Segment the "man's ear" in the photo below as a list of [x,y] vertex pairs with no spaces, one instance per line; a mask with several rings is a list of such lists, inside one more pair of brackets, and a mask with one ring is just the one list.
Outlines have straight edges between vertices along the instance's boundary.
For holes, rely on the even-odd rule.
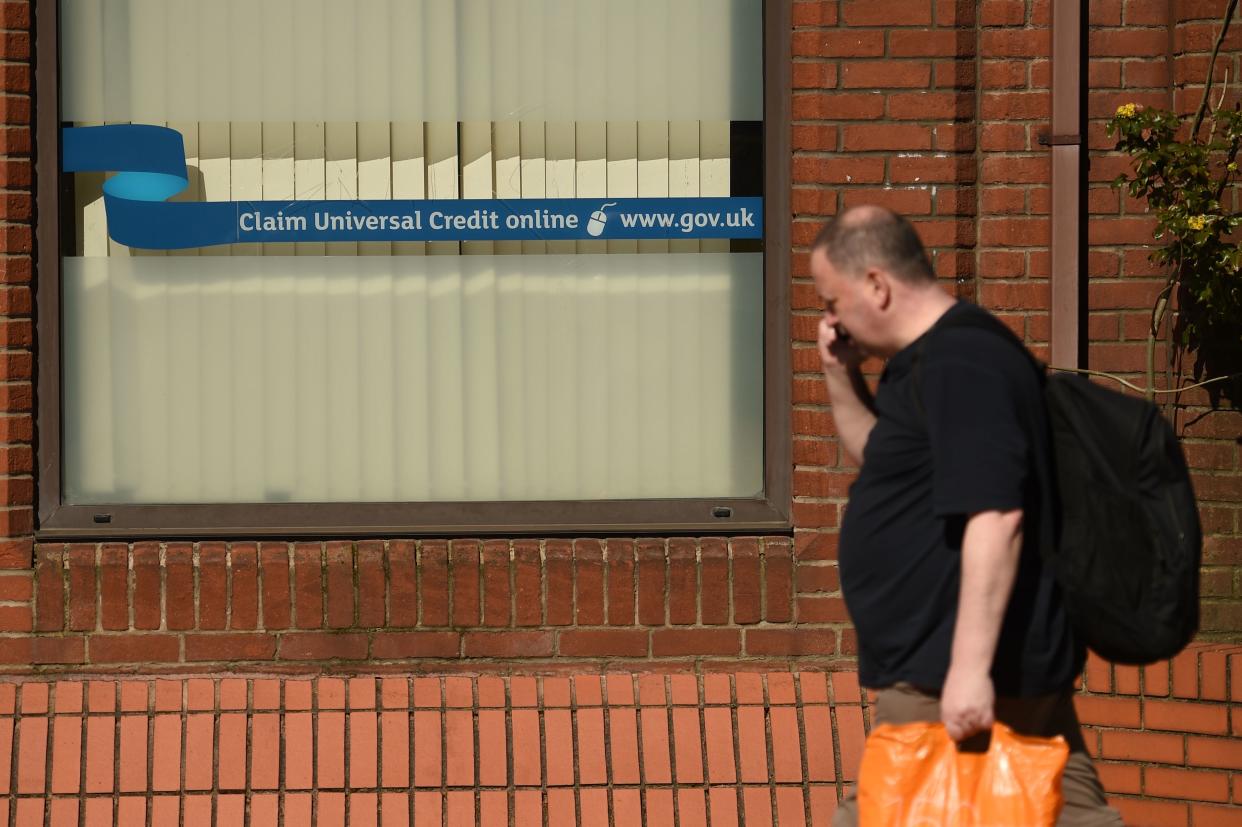
[[881,270],[872,268],[867,270],[865,277],[865,292],[877,308],[882,310],[887,308],[892,302],[892,292],[891,275]]

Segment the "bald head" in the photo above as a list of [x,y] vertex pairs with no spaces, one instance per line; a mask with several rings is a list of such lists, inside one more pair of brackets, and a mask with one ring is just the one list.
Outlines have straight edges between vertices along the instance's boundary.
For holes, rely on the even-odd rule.
[[908,285],[935,283],[935,276],[918,235],[910,223],[900,216],[885,208],[872,205],[862,205],[844,211],[825,225],[813,244],[812,251],[822,249],[833,267],[845,274],[859,276],[870,267],[881,268]]

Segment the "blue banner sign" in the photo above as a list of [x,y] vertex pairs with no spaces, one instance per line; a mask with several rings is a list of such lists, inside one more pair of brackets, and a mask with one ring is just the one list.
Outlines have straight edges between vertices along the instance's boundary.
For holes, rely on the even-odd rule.
[[102,185],[109,235],[118,243],[137,248],[176,249],[235,243],[361,241],[619,240],[630,239],[760,239],[763,231],[762,198],[602,198],[487,200],[327,200],[192,202],[166,201],[188,187],[183,141],[176,130],[150,125],[114,125],[63,129],[63,171],[108,171],[116,173]]

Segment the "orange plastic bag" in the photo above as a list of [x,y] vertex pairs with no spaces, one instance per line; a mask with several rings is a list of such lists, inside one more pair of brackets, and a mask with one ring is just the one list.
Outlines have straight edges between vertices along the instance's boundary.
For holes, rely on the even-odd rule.
[[858,783],[859,827],[1053,827],[1063,803],[1060,780],[1070,751],[1063,737],[1048,739],[1020,736],[1002,724],[995,724],[987,753],[961,753],[941,723],[917,723],[897,726],[881,724],[867,739]]

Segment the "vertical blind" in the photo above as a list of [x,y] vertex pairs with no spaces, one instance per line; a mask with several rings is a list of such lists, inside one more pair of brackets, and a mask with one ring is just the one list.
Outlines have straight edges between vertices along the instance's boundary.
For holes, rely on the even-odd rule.
[[[98,174],[75,176],[75,254],[63,260],[65,500],[83,503],[533,500],[751,496],[762,490],[762,254],[730,252],[726,241],[451,242],[246,244],[162,253],[126,248],[108,240]],[[166,2],[63,0],[62,117],[74,126],[127,121],[167,125],[184,135],[191,184],[179,198],[194,200],[704,196],[730,194],[729,122],[750,118],[747,84],[729,73],[758,60],[758,34],[737,29],[760,4],[743,0],[624,4],[559,0]],[[642,97],[637,65],[659,55],[695,68],[650,101]],[[184,29],[200,30],[191,50]],[[677,40],[698,43],[680,55]]]

